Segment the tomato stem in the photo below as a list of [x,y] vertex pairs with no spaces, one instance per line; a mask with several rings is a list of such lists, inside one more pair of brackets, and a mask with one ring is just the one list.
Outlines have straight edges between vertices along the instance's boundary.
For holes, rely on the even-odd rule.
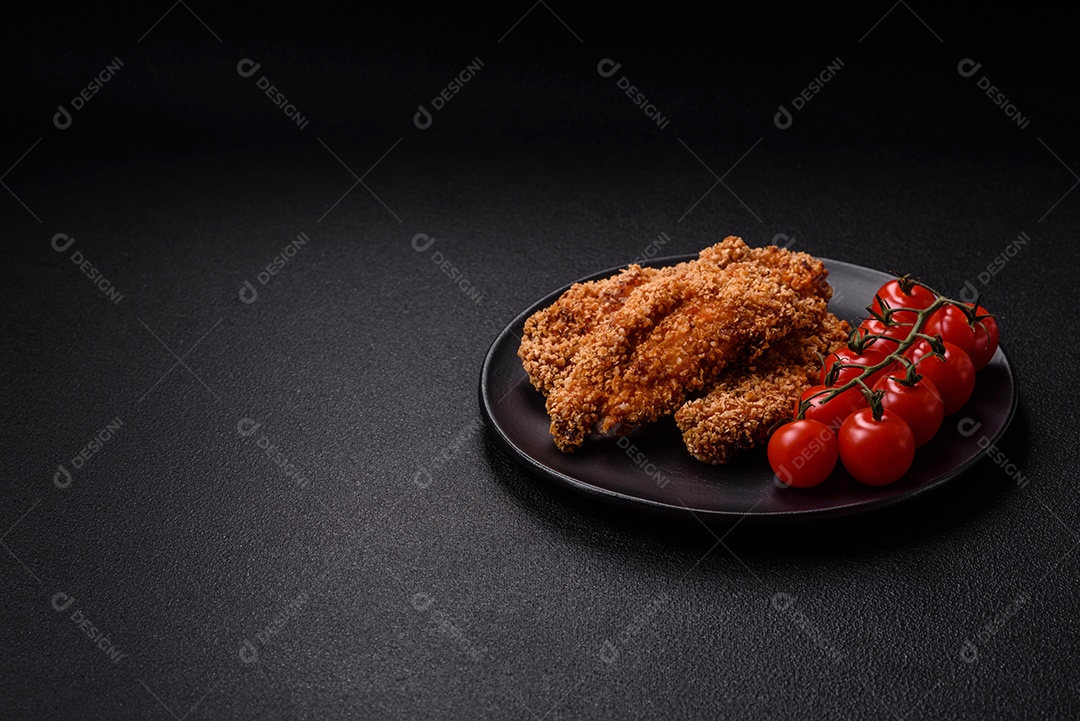
[[863,383],[864,388],[867,388],[865,392],[871,410],[872,416],[875,422],[881,422],[884,410],[882,399],[885,391],[870,391]]
[[906,364],[906,373],[904,379],[896,379],[899,384],[906,386],[913,387],[924,377],[917,372],[915,363],[905,356],[900,359],[902,364]]
[[[891,316],[898,312],[914,313],[916,318],[906,336],[891,353],[874,365],[864,366],[856,363],[846,364],[839,362],[834,363],[825,379],[825,386],[834,382],[841,368],[859,367],[863,369],[859,375],[839,386],[826,388],[812,394],[801,402],[797,419],[802,419],[812,399],[828,394],[824,402],[828,402],[847,390],[859,386],[869,399],[878,392],[871,391],[866,381],[875,373],[897,362],[904,364],[907,370],[905,384],[915,384],[921,377],[916,371],[916,364],[902,354],[922,339],[926,341],[934,354],[941,355],[945,353],[944,343],[940,336],[932,336],[922,332],[930,317],[943,307],[951,305],[959,308],[967,314],[975,314],[978,303],[969,306],[959,301],[944,297],[928,286],[907,276],[898,279],[904,292],[908,294],[915,285],[920,285],[935,295],[935,301],[925,309],[902,307],[891,308],[879,294],[874,294],[877,305],[884,311],[878,312],[873,305],[868,307],[871,316],[888,326],[905,325],[891,322]],[[870,339],[898,340],[882,334],[860,334],[853,332],[864,345]],[[877,400],[878,410],[873,413],[876,420],[880,420],[880,395]]]
[[898,275],[897,282],[902,293],[906,295],[911,295],[913,289],[916,284],[923,285],[910,277],[910,274],[905,274],[903,275]]

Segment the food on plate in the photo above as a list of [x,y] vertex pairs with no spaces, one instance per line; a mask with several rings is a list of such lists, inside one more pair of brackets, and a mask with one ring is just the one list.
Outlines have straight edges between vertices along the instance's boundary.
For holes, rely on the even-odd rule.
[[804,390],[794,405],[794,417],[800,417],[820,421],[835,432],[846,418],[856,411],[869,405],[860,387],[852,387],[838,394],[824,393],[829,388],[823,385],[815,385]]
[[900,416],[893,412],[877,406],[857,411],[844,421],[837,436],[839,454],[846,470],[858,481],[867,485],[879,486],[893,483],[904,475],[912,464],[915,455],[916,443],[912,430]]
[[658,273],[657,269],[632,265],[614,277],[573,285],[555,303],[531,316],[526,322],[519,354],[534,386],[546,395],[550,392],[572,363],[578,347],[589,334],[624,304],[629,295]]
[[936,301],[937,295],[926,286],[915,282],[905,277],[885,282],[878,290],[868,309],[872,318],[878,318],[888,310],[891,324],[913,324],[918,315],[918,311],[929,307]]
[[839,456],[837,437],[827,426],[818,421],[802,419],[784,425],[777,429],[768,447],[767,454],[770,465],[777,477],[790,487],[809,488],[820,484],[832,474]]
[[993,316],[988,314],[984,307],[967,304],[974,311],[975,323],[975,344],[970,356],[976,371],[980,370],[988,364],[994,355],[999,344],[999,327]]
[[927,335],[940,336],[943,341],[952,343],[970,356],[974,349],[976,340],[975,327],[968,323],[966,313],[967,311],[956,306],[944,306],[932,314],[923,329]]
[[559,451],[572,452],[594,435],[625,434],[637,427],[672,415],[689,452],[700,461],[719,465],[767,441],[767,457],[779,481],[792,487],[807,488],[823,483],[839,462],[855,480],[868,485],[886,485],[902,478],[914,462],[916,449],[929,443],[941,428],[943,418],[959,411],[973,394],[976,372],[988,364],[998,348],[999,325],[983,306],[951,300],[905,275],[883,284],[866,308],[869,315],[855,330],[826,310],[832,294],[824,264],[808,254],[774,247],[751,248],[734,236],[701,251],[696,259],[663,268],[628,267],[613,276],[571,286],[558,299],[526,320],[518,354],[533,385],[545,396],[552,438]]
[[[859,376],[863,367],[875,365],[886,357],[890,352],[885,343],[879,343],[877,339],[852,336],[846,344],[842,344],[839,348],[826,356],[818,374],[818,383],[828,386],[843,384]],[[894,370],[896,364],[891,364],[874,373],[870,378],[864,379],[867,384],[871,385]]]
[[931,344],[925,341],[920,341],[907,350],[906,357],[913,361],[915,369],[919,374],[930,379],[940,391],[944,404],[944,413],[947,417],[959,411],[970,398],[975,388],[975,368],[970,358],[963,350],[949,342],[944,342],[939,352],[935,352]]
[[[813,419],[824,423],[828,434],[836,432],[840,461],[854,479],[868,485],[886,485],[900,479],[912,465],[916,449],[928,443],[940,429],[943,417],[958,412],[969,400],[975,388],[977,371],[986,366],[997,350],[999,331],[996,321],[980,304],[961,303],[941,296],[926,286],[903,276],[882,286],[867,309],[871,315],[851,335],[847,347],[829,355],[823,362],[818,385],[803,392],[795,409],[794,424]],[[796,458],[804,465],[826,462],[813,456],[828,446],[827,433],[810,440],[803,435],[776,432],[769,440],[769,458]],[[809,487],[804,478],[777,473],[778,478],[792,487]],[[854,394],[860,392],[864,401],[860,403]]]
[[699,460],[714,464],[725,463],[734,455],[764,442],[777,422],[792,415],[792,409],[802,393],[817,378],[821,357],[845,343],[849,325],[826,312],[816,328],[805,332],[793,332],[771,346],[752,362],[730,365],[713,384],[704,396],[687,402],[674,415],[689,452]]
[[744,374],[772,344],[794,333],[815,333],[822,325],[831,291],[823,264],[809,255],[774,247],[750,249],[740,238],[731,237],[701,252],[696,260],[650,271],[632,265],[613,278],[573,285],[556,302],[527,319],[519,354],[534,386],[546,395],[551,433],[558,449],[569,452],[581,446],[590,433],[627,429],[674,413],[690,397],[708,390],[726,370]]
[[930,379],[926,377],[916,380],[914,375],[897,377],[891,376],[878,381],[872,389],[882,391],[881,404],[884,409],[891,411],[902,418],[909,426],[913,433],[916,447],[921,447],[930,441],[939,430],[944,417],[944,403],[940,393]]

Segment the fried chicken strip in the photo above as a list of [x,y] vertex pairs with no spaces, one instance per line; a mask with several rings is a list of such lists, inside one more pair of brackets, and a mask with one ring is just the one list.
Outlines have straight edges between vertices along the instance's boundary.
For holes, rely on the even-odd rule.
[[[660,275],[675,275],[679,266],[657,269],[631,265],[615,276],[573,285],[551,305],[535,313],[527,319],[518,353],[533,385],[547,396],[559,378],[572,366],[576,354],[585,339],[596,327],[609,321],[612,314],[625,303],[626,299],[646,282]],[[828,300],[831,290],[825,280],[826,274],[820,263],[804,253],[793,253],[776,247],[750,248],[738,237],[730,236],[721,242],[703,250],[699,255],[700,262],[710,264],[719,269],[738,261],[755,260],[780,269],[786,282],[802,294],[816,294]]]
[[547,408],[556,445],[565,452],[580,447],[588,433],[653,421],[676,410],[689,394],[702,390],[730,363],[742,357],[750,362],[773,342],[788,334],[816,326],[824,313],[830,290],[822,263],[805,254],[769,249],[750,251],[739,238],[731,238],[701,253],[700,258],[657,273],[628,295],[617,309],[582,337],[570,363],[556,379],[548,394]]
[[[657,268],[642,267],[634,264],[612,277],[574,284],[551,305],[527,318],[518,354],[533,385],[547,396],[560,378],[572,366],[576,353],[588,335],[598,326],[608,321],[613,313],[621,307],[629,297],[645,283],[661,275],[675,275],[677,267]],[[720,268],[740,260],[745,260],[765,249],[749,249],[741,239],[732,236],[701,252],[700,260]]]
[[689,452],[700,461],[716,464],[725,463],[738,453],[765,441],[772,426],[782,418],[791,417],[796,401],[804,390],[816,382],[820,363],[818,354],[825,355],[845,344],[849,325],[828,312],[813,331],[793,333],[778,342],[749,364],[733,366],[721,374],[704,397],[685,403],[674,415]]
[[573,285],[551,305],[535,313],[526,320],[521,344],[518,353],[533,385],[546,395],[571,364],[578,348],[584,339],[596,326],[623,305],[630,294],[658,273],[657,269],[631,265],[613,277]]

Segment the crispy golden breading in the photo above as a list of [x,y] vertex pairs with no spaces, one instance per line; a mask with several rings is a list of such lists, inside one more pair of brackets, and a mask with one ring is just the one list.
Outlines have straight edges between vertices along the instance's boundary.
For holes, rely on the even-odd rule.
[[657,269],[632,265],[613,277],[573,285],[550,306],[535,313],[526,320],[521,344],[518,354],[534,386],[546,395],[571,363],[579,345],[587,334],[622,305],[632,292],[657,273]]
[[825,355],[845,344],[849,325],[827,312],[818,326],[811,332],[793,333],[779,341],[753,361],[728,368],[714,383],[704,397],[687,402],[674,415],[689,452],[699,460],[714,464],[725,463],[734,455],[765,441],[772,426],[781,419],[791,417],[797,399],[804,390],[816,382],[820,365],[818,354]]
[[773,342],[791,333],[815,328],[823,317],[831,288],[823,281],[827,274],[822,264],[807,254],[786,252],[775,248],[750,250],[739,238],[731,238],[701,253],[699,259],[660,270],[632,289],[609,315],[599,319],[575,341],[570,359],[552,375],[532,379],[539,389],[548,386],[547,408],[556,445],[565,452],[579,447],[589,433],[654,421],[675,411],[689,395],[701,391],[735,360],[751,361]]
[[[628,297],[646,282],[660,275],[675,276],[686,264],[657,269],[631,265],[613,277],[573,285],[551,305],[538,311],[527,319],[518,353],[533,385],[545,395],[549,394],[557,381],[573,363],[575,355],[585,339],[596,327],[609,321],[611,314],[621,307]],[[762,248],[750,248],[739,238],[730,235],[722,242],[701,251],[698,262],[711,264],[719,269],[738,261],[754,260],[776,268],[782,273],[785,282],[801,294],[815,294],[827,300],[832,295],[823,266],[807,254],[790,252],[773,246]]]
[[[634,264],[612,277],[573,285],[550,306],[535,313],[526,320],[521,344],[518,353],[533,385],[547,396],[557,381],[573,363],[574,357],[585,338],[598,326],[608,322],[612,313],[619,309],[630,295],[648,281],[660,275],[673,276],[683,267],[645,268]],[[765,249],[751,249],[738,238],[728,237],[724,241],[702,251],[698,257],[720,269],[738,260],[744,260]]]
[[[818,366],[815,351],[826,353],[842,341],[846,325],[825,311],[832,292],[823,263],[808,255],[774,247],[750,248],[738,237],[731,237],[701,252],[696,260],[656,270],[632,265],[613,277],[572,286],[556,302],[526,320],[519,356],[534,386],[546,395],[554,443],[566,453],[580,446],[591,432],[605,433],[658,419],[678,410],[677,418],[690,452],[702,460],[719,464],[737,451],[761,441],[780,413],[788,412]],[[707,395],[689,402],[685,399],[705,390]]]

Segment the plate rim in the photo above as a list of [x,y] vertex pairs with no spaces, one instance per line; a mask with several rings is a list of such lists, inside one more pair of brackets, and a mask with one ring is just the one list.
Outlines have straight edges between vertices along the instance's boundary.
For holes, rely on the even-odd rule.
[[[479,397],[482,416],[502,447],[531,473],[542,477],[548,482],[600,500],[641,511],[674,515],[690,512],[694,515],[710,519],[752,522],[787,522],[820,521],[880,510],[936,489],[965,472],[985,457],[986,453],[978,453],[967,461],[923,484],[912,487],[902,492],[818,509],[753,512],[690,507],[634,496],[592,484],[544,465],[514,444],[496,419],[487,390],[494,355],[512,329],[542,307],[547,307],[573,285],[610,276],[634,264],[644,267],[663,267],[698,258],[697,253],[658,257],[639,263],[627,263],[584,276],[548,293],[517,314],[496,336],[486,351],[480,372]],[[1012,386],[1010,402],[1001,428],[990,438],[987,447],[996,444],[1012,424],[1019,404],[1019,386],[1015,372],[1003,345],[999,344],[998,350]],[[822,256],[814,256],[829,267],[842,266],[861,272],[877,273],[886,279],[895,276],[884,271]]]

